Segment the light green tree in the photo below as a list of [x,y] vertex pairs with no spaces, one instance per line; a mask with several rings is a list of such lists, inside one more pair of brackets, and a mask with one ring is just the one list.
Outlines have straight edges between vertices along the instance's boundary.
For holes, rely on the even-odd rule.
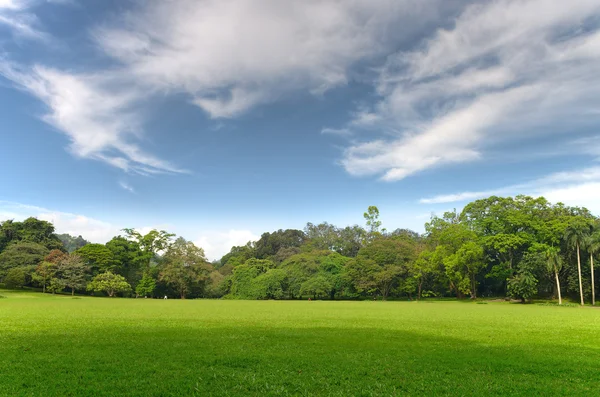
[[117,293],[125,293],[131,291],[131,287],[123,276],[116,275],[109,271],[98,275],[87,285],[88,291],[102,292],[107,293],[109,297],[113,297]]
[[141,296],[147,297],[148,296],[152,296],[156,287],[156,282],[153,277],[151,277],[148,273],[144,273],[142,278],[136,287],[136,295]]

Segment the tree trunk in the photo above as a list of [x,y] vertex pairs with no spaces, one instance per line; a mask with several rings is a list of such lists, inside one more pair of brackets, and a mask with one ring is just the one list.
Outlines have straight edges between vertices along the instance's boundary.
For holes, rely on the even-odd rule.
[[582,285],[581,267],[580,256],[580,252],[579,243],[577,243],[577,251],[578,271],[579,283],[580,299],[582,307],[584,305],[584,301]]
[[475,299],[477,298],[476,289],[476,283],[475,276],[473,273],[471,280],[471,287],[472,291],[471,295],[471,299]]
[[44,282],[43,287],[43,292],[45,295],[46,291],[46,285]]
[[595,293],[594,274],[594,267],[593,256],[590,252],[591,271],[591,278],[592,298],[592,306],[596,305],[595,304]]
[[72,296],[74,296],[74,288],[70,288],[72,289]]
[[422,294],[422,283],[423,285],[422,281],[421,281],[418,286],[418,293],[417,300],[421,300]]
[[562,305],[562,299],[561,294],[559,277],[558,272],[555,265],[555,272],[557,291],[558,293],[559,305]]

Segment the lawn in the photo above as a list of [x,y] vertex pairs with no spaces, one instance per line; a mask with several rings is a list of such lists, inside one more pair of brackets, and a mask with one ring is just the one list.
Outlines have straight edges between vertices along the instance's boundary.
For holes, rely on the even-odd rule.
[[592,308],[465,302],[353,302],[166,300],[72,297],[0,291],[0,355],[0,395],[91,396],[164,396],[321,395],[330,396],[449,395],[464,396],[501,395],[600,395],[600,310]]

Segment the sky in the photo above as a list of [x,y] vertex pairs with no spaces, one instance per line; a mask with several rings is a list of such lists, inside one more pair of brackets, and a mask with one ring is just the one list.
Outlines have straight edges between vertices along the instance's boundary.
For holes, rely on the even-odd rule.
[[130,0],[0,0],[0,220],[33,216],[54,222],[58,232],[80,235],[93,242],[105,242],[125,227],[168,230],[199,244],[212,260],[265,232],[325,221],[341,226],[364,223],[362,214],[370,204],[380,207],[382,224],[389,230],[401,227],[421,231],[429,217],[490,195],[542,195],[550,201],[585,207],[600,215],[600,2],[596,0],[344,0]]

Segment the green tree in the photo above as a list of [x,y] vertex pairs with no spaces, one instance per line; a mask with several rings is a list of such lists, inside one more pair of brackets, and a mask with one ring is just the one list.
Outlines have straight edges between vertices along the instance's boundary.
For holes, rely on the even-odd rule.
[[137,285],[135,290],[137,295],[146,297],[147,296],[152,296],[156,287],[156,282],[153,277],[152,277],[147,273],[145,273],[140,281]]
[[5,287],[10,288],[22,288],[26,283],[26,273],[25,269],[18,267],[9,269],[5,276],[3,280]]
[[284,297],[284,291],[286,288],[286,283],[287,275],[284,269],[270,269],[252,280],[252,291],[255,299],[280,299]]
[[213,269],[211,264],[206,259],[203,249],[196,246],[193,243],[182,238],[178,238],[174,243],[170,245],[164,256],[165,265],[160,272],[159,279],[176,290],[183,300],[195,288],[200,294],[203,289],[210,273]]
[[382,223],[379,219],[380,214],[379,209],[375,206],[369,206],[367,212],[364,213],[363,216],[366,222],[368,233],[368,240],[370,241],[381,234],[380,229]]
[[131,286],[127,282],[123,276],[117,275],[109,271],[99,274],[93,278],[91,282],[87,286],[88,291],[101,292],[107,293],[109,297],[113,297],[116,293],[126,293],[131,291]]
[[17,267],[22,267],[33,268],[39,264],[46,256],[50,252],[47,248],[37,243],[22,241],[21,242],[11,243],[0,255],[0,278],[7,273],[10,269]]
[[581,305],[584,305],[584,297],[583,293],[581,269],[580,249],[582,245],[584,245],[589,234],[590,225],[586,221],[580,218],[574,218],[568,226],[565,233],[565,239],[567,243],[571,248],[575,248],[577,256],[578,277],[579,283],[579,287],[580,301]]
[[70,254],[59,263],[57,273],[64,282],[65,287],[71,289],[71,293],[73,296],[76,289],[82,289],[86,287],[86,273],[87,269],[81,257],[75,254]]
[[154,229],[144,235],[132,228],[127,228],[123,230],[128,238],[138,244],[144,255],[143,264],[144,269],[147,269],[150,265],[151,261],[155,258],[158,253],[167,251],[171,244],[172,239],[175,235],[167,232],[163,230],[159,231]]
[[74,254],[80,257],[85,265],[90,269],[92,275],[95,275],[109,271],[113,273],[120,263],[115,258],[111,250],[104,245],[100,244],[88,244],[83,247],[75,251]]
[[318,274],[308,279],[302,283],[300,290],[301,295],[307,295],[311,296],[315,299],[328,296],[333,287],[332,283],[328,279],[324,274]]
[[66,285],[64,280],[60,278],[55,277],[51,279],[47,289],[53,294],[55,294],[62,291],[66,288]]
[[46,291],[46,287],[55,276],[58,269],[56,263],[46,261],[42,261],[36,268],[35,272],[33,275],[33,279],[42,286],[44,294]]
[[546,247],[544,254],[546,259],[547,269],[550,273],[554,275],[556,284],[556,289],[558,296],[559,301],[559,305],[562,305],[562,300],[559,273],[562,267],[562,259],[560,255],[560,249],[555,247]]
[[590,256],[591,285],[592,301],[592,306],[595,306],[595,292],[594,259],[594,255],[600,251],[600,231],[596,231],[588,236],[585,242],[586,248]]

